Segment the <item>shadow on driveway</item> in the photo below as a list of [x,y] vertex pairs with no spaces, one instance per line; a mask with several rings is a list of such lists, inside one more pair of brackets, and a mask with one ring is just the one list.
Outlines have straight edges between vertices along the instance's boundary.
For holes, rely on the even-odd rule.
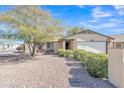
[[17,53],[9,53],[5,52],[7,53],[0,53],[0,66],[3,65],[7,65],[18,64],[23,62],[27,62],[24,60],[29,60],[29,55],[25,54],[21,55],[23,54]]

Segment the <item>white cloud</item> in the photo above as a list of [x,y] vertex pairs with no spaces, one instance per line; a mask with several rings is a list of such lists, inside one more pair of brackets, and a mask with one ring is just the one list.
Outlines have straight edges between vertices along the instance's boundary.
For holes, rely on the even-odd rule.
[[118,14],[118,15],[123,16],[124,16],[124,5],[116,5],[113,7],[117,10]]
[[87,22],[94,23],[99,22],[96,20],[90,20]]
[[124,9],[124,5],[114,5],[114,8],[118,10],[120,9]]
[[79,8],[84,8],[84,5],[78,5]]
[[88,27],[97,29],[108,28],[112,28],[117,26],[119,24],[113,23],[109,22],[111,23],[105,23],[96,25],[88,24],[87,23]]
[[105,23],[100,26],[103,28],[109,28],[117,26],[117,24],[115,23]]
[[109,21],[114,22],[118,20],[115,18],[110,18]]
[[119,24],[123,24],[124,22],[124,20],[120,18],[112,18],[108,20],[111,22],[113,22]]
[[119,24],[112,22],[99,24],[95,25],[97,24],[93,24],[81,22],[80,25],[81,25],[91,28],[95,29],[99,29],[108,28],[106,29],[110,28],[108,29],[112,28],[117,27]]
[[93,9],[92,16],[95,18],[104,17],[108,17],[113,15],[109,12],[102,11],[100,7],[97,7]]
[[122,16],[124,15],[124,10],[120,11],[119,10],[119,15]]
[[117,28],[116,29],[112,29],[110,30],[116,32],[120,33],[124,33],[124,28]]
[[106,23],[108,22],[99,24],[95,25],[97,24],[91,24],[93,23],[89,24],[91,23],[81,22],[80,25],[90,29],[94,29],[99,31],[105,29],[106,31],[110,31],[112,35],[112,31],[114,33],[124,33],[124,29],[122,25],[121,27],[120,24],[116,22],[112,22]]

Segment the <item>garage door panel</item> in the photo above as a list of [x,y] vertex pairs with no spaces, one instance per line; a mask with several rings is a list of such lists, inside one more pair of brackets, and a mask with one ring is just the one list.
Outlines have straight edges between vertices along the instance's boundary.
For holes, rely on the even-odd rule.
[[93,52],[98,53],[106,53],[106,42],[88,42],[78,41],[77,44],[77,48],[80,49],[84,49],[84,50]]

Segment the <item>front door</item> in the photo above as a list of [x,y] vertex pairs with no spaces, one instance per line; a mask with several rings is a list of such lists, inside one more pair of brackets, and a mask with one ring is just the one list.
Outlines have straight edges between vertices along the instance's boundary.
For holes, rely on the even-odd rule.
[[65,49],[70,49],[70,41],[66,41],[65,45]]

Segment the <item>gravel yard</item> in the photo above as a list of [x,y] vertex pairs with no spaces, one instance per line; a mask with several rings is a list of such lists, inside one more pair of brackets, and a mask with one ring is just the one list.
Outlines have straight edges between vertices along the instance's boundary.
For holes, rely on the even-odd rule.
[[57,88],[57,87],[61,88],[76,87],[93,88],[91,87],[100,88],[110,88],[114,87],[106,80],[102,80],[97,78],[92,78],[83,67],[82,68],[80,62],[76,61],[72,59],[61,58],[56,55],[44,55],[38,54],[40,55],[35,56],[32,60],[26,59],[19,57],[0,57],[0,87],[10,87],[15,88],[13,87],[22,88],[26,87],[33,88],[48,88],[53,87]]

